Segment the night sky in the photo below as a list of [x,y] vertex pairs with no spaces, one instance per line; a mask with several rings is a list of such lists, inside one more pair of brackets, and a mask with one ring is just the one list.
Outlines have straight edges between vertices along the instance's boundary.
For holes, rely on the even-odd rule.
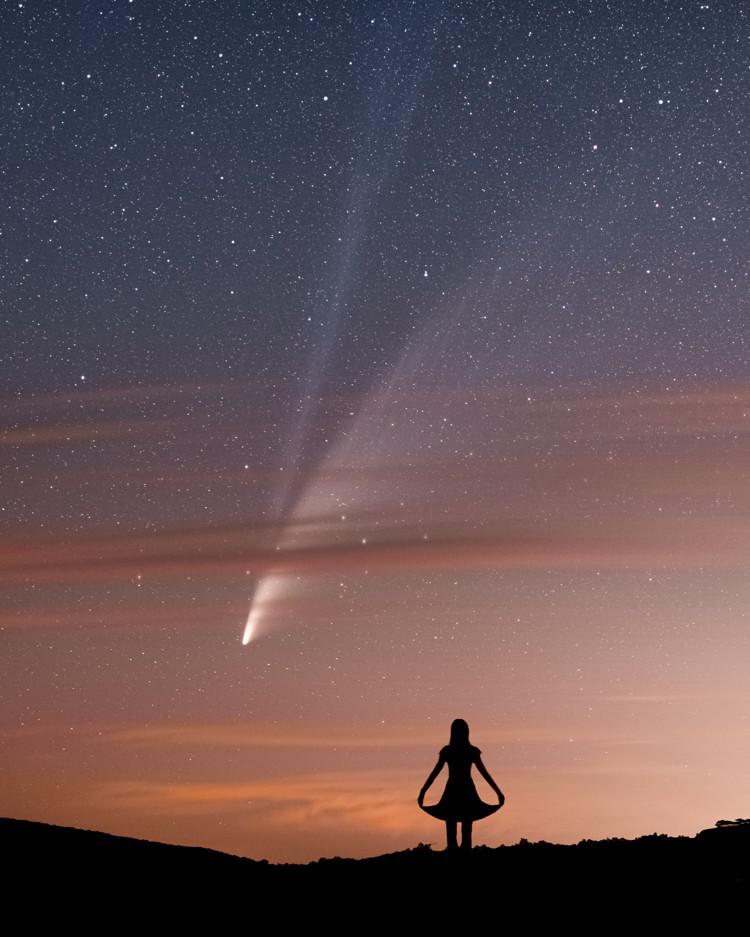
[[456,716],[465,718],[507,805],[475,828],[477,844],[686,833],[749,813],[750,489],[748,342],[750,267],[750,13],[738,2],[247,2],[88,2],[5,4],[0,15],[0,288],[1,620],[0,814],[214,848],[275,861],[366,855],[444,841],[444,826],[417,809],[416,797]]

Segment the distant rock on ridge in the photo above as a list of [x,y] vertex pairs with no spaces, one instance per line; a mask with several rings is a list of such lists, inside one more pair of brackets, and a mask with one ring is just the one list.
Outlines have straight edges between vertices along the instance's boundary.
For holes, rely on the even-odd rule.
[[738,818],[734,820],[718,820],[714,827],[705,829],[699,832],[696,838],[703,841],[712,841],[731,842],[740,841],[750,843],[750,818]]

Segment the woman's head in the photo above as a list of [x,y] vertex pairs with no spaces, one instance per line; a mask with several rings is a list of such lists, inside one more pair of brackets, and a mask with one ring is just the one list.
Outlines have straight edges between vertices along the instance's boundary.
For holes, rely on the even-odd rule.
[[467,723],[464,719],[457,718],[452,721],[450,735],[450,745],[469,745],[469,728]]

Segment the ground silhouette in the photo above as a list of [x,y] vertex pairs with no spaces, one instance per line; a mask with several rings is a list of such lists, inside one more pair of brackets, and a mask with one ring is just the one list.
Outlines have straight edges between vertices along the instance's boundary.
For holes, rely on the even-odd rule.
[[170,921],[201,906],[204,913],[251,914],[251,907],[302,924],[331,914],[337,917],[354,912],[387,919],[389,913],[442,917],[451,906],[468,902],[478,920],[494,920],[496,915],[541,919],[577,905],[587,913],[652,913],[655,908],[673,911],[696,901],[713,906],[745,902],[750,879],[750,822],[730,821],[692,837],[652,834],[632,839],[584,840],[572,846],[522,840],[514,846],[476,847],[472,851],[451,853],[422,844],[404,851],[365,859],[329,858],[305,864],[278,864],[238,857],[199,847],[177,846],[22,820],[0,819],[6,912],[33,908],[38,920],[47,908],[59,924],[60,901],[65,901],[68,912],[111,922],[114,914],[169,913]]

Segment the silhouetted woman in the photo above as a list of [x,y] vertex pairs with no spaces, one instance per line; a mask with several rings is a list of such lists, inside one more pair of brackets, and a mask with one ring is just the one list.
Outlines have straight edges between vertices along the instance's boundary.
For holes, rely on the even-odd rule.
[[[457,849],[457,822],[462,821],[462,849],[472,849],[472,825],[474,821],[490,815],[502,807],[505,801],[505,797],[481,761],[481,751],[469,742],[469,726],[464,719],[455,719],[451,726],[450,743],[441,749],[437,763],[427,779],[418,797],[418,804],[424,811],[446,823],[447,845],[448,850]],[[450,771],[445,789],[439,802],[431,806],[424,806],[424,796],[446,762]],[[498,805],[485,804],[478,795],[471,776],[471,765],[474,765],[498,796]]]

